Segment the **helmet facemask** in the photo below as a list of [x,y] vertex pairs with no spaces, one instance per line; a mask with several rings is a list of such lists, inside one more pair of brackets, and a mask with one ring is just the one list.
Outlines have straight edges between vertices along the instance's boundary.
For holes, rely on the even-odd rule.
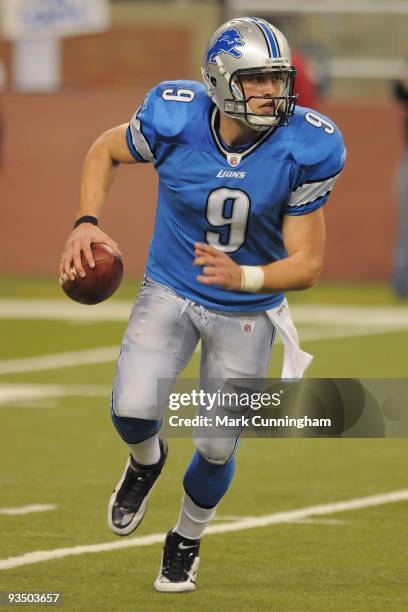
[[[256,68],[236,71],[230,78],[229,85],[232,98],[225,98],[223,112],[229,116],[240,120],[253,129],[264,130],[274,127],[287,125],[289,117],[293,115],[297,97],[294,93],[294,86],[296,70],[293,66],[276,69],[264,68]],[[248,82],[245,86],[245,80],[256,80],[257,75],[262,79],[266,75],[274,80],[276,85],[274,94],[266,96],[262,95],[248,95],[245,89],[249,90]],[[262,112],[263,107],[267,110]],[[263,103],[258,103],[257,100]]]

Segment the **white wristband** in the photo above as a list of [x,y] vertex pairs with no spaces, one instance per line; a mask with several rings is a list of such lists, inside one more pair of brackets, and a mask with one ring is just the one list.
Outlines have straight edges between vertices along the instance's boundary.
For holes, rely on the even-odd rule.
[[241,291],[253,292],[257,292],[263,287],[264,281],[264,272],[260,266],[240,266],[242,271],[242,278]]

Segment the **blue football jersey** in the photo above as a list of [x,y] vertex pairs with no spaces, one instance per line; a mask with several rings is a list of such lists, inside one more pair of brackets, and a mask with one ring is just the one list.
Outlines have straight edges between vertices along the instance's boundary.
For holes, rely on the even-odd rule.
[[345,149],[340,131],[329,119],[309,109],[298,107],[288,126],[261,132],[258,139],[246,147],[233,150],[224,144],[217,131],[218,110],[208,97],[204,85],[191,81],[167,81],[159,84],[150,91],[131,120],[127,132],[127,144],[134,158],[140,163],[153,162],[159,177],[158,200],[154,230],[147,263],[147,274],[155,280],[173,289],[180,295],[218,311],[245,312],[268,309],[278,305],[283,299],[283,293],[253,293],[227,290],[199,283],[195,277],[202,271],[193,265],[195,241],[206,242],[225,252],[239,265],[263,265],[287,257],[282,237],[283,215],[303,215],[318,209],[326,202],[345,161]]

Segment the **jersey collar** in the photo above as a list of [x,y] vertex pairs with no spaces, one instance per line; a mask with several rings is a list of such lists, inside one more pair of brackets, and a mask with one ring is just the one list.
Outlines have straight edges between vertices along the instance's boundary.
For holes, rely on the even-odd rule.
[[273,133],[274,133],[276,128],[273,127],[260,135],[252,144],[234,149],[229,150],[223,142],[218,132],[219,116],[219,108],[214,104],[210,109],[210,130],[215,144],[218,150],[228,162],[230,166],[237,167],[241,161],[241,160],[253,152]]

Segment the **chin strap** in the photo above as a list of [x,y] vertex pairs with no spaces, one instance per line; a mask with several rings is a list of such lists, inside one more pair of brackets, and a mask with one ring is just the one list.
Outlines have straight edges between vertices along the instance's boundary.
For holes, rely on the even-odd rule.
[[243,119],[247,125],[255,129],[266,131],[267,130],[273,128],[277,126],[279,122],[279,118],[275,116],[273,117],[269,117],[270,122],[264,122],[263,117],[256,115],[250,115]]

